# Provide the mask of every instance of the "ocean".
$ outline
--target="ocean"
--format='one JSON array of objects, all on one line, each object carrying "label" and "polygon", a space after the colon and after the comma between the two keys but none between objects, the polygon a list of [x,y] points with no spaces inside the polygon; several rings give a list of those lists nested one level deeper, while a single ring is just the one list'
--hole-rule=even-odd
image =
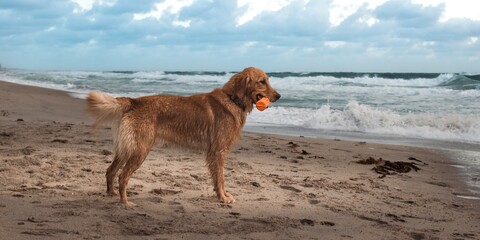
[{"label": "ocean", "polygon": [[[247,119],[246,130],[251,131],[311,137],[332,138],[429,147],[448,151],[457,157],[470,184],[476,187],[476,193],[480,193],[480,73],[388,73],[322,72],[269,72],[271,85],[283,96],[280,100],[274,103],[265,111],[254,110]],[[215,88],[220,87],[236,72],[180,71],[38,71],[8,68],[0,70],[0,79],[7,81],[68,91],[75,97],[84,98],[88,91],[95,89],[107,92],[115,96],[128,96],[135,97],[156,94],[168,94],[187,95],[208,92]]]}]

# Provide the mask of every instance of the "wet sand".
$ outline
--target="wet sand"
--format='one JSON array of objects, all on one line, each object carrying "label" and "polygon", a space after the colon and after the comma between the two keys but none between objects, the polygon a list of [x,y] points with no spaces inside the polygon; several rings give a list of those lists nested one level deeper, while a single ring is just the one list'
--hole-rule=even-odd
[{"label": "wet sand", "polygon": [[[213,191],[202,154],[165,144],[154,147],[141,168],[133,175],[128,188],[129,199],[139,206],[132,209],[123,209],[117,199],[105,195],[105,171],[111,161],[112,138],[109,128],[91,129],[92,119],[86,115],[84,100],[72,98],[64,92],[0,82],[0,235],[5,239],[170,239],[177,238],[200,239],[480,239],[480,201],[459,198],[454,195],[467,191],[456,170],[446,156],[429,149],[338,140],[326,140],[245,132],[228,157],[226,168],[226,186],[238,202],[228,205],[219,203]],[[358,161],[380,158],[391,163],[400,161],[416,167],[405,173],[390,171],[391,175],[372,170],[377,164],[359,164]]]}]

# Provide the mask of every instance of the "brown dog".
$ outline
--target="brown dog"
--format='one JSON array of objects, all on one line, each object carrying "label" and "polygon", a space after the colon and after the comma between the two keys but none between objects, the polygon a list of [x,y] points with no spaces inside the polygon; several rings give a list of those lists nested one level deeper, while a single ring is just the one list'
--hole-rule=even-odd
[{"label": "brown dog", "polygon": [[204,151],[206,155],[206,160],[217,196],[223,203],[231,203],[235,201],[231,194],[227,193],[224,186],[224,165],[229,151],[239,137],[246,120],[247,114],[252,111],[254,105],[260,98],[267,97],[273,103],[281,97],[270,85],[268,76],[260,69],[249,67],[231,77],[229,81],[221,88],[215,89],[209,93],[193,95],[188,97],[169,95],[159,95],[136,98],[112,97],[104,93],[94,91],[89,93],[87,100],[88,104],[88,111],[96,117],[95,125],[105,122],[113,123],[114,147],[114,158],[106,173],[107,191],[108,195],[118,195],[113,186],[113,181],[119,169],[123,168],[118,178],[121,201],[125,206],[134,206],[127,200],[126,189],[130,177],[142,164],[157,138],[178,144],[187,147]]}]

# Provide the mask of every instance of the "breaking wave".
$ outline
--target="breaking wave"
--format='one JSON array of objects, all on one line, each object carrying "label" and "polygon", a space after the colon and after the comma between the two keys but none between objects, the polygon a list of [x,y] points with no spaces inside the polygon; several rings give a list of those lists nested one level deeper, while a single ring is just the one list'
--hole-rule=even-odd
[{"label": "breaking wave", "polygon": [[420,113],[409,113],[405,114],[376,108],[353,101],[351,101],[342,109],[334,109],[328,105],[324,105],[317,109],[301,108],[279,107],[272,107],[268,109],[269,113],[254,111],[249,117],[249,121],[262,124],[275,124],[313,129],[343,131],[370,133],[385,135],[390,135],[404,137],[459,141],[465,142],[480,143],[480,116],[475,115],[452,114],[439,116],[438,114]]}]

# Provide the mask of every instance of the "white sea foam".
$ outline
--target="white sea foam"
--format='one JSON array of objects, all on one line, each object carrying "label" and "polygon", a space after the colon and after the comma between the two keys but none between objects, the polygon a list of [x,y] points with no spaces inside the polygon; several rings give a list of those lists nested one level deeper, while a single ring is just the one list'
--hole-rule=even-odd
[{"label": "white sea foam", "polygon": [[271,107],[265,112],[254,111],[249,117],[249,121],[262,124],[277,124],[289,126],[295,126],[314,129],[329,130],[349,131],[391,135],[420,138],[462,141],[480,143],[480,116],[473,115],[453,114],[442,114],[442,115],[423,113],[412,113],[402,114],[388,110],[371,107],[351,100],[343,109],[333,109],[328,105],[324,105],[317,109],[303,108],[275,107]]},{"label": "white sea foam", "polygon": [[131,80],[132,82],[139,83],[149,83],[158,82],[158,79],[154,79],[142,78],[135,78]]},{"label": "white sea foam", "polygon": [[378,86],[384,87],[388,86],[419,87],[427,87],[436,86],[441,83],[445,82],[452,78],[453,74],[441,74],[435,78],[424,78],[406,79],[396,78],[390,79],[378,77],[372,77],[368,76],[349,78],[343,77],[339,78],[331,76],[311,76],[303,77],[299,76],[279,78],[277,77],[271,77],[270,79],[272,83],[278,84],[279,87],[300,90],[307,86],[332,86],[330,85],[341,86],[363,86],[367,87]]}]

